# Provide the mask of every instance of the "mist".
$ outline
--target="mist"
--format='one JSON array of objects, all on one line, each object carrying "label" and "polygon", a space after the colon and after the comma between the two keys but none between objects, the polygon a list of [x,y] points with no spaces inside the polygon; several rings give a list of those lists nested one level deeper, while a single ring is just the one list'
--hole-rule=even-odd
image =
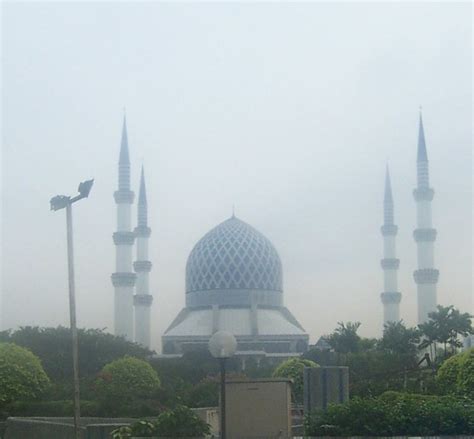
[{"label": "mist", "polygon": [[78,326],[113,329],[113,288],[110,278],[116,260],[112,234],[116,228],[116,208],[112,193],[116,190],[122,117],[126,110],[132,171],[132,189],[137,195],[141,164],[146,171],[150,241],[153,348],[160,350],[160,337],[184,304],[185,263],[192,247],[206,232],[235,213],[270,239],[283,261],[284,301],[310,335],[310,343],[333,330],[338,321],[360,321],[362,336],[380,336],[382,329],[382,236],[384,175],[387,162],[390,166],[398,232],[399,289],[402,294],[400,315],[407,324],[416,325],[416,246],[413,237],[417,217],[412,192],[416,184],[416,150],[419,110],[422,106],[434,201],[433,226],[438,230],[434,261],[440,272],[437,301],[472,313],[472,5],[466,3],[43,3],[3,3],[2,22],[2,269],[0,330],[28,325],[53,326],[68,324],[65,212],[50,212],[49,199],[56,194],[74,195],[79,181],[96,178],[90,197],[74,206],[74,225]]}]

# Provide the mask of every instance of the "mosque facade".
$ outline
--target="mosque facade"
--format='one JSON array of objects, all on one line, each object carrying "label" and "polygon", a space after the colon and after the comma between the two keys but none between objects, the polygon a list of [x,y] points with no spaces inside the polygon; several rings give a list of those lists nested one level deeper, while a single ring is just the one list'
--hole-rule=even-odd
[{"label": "mosque facade", "polygon": [[216,331],[226,331],[232,333],[238,341],[237,355],[263,357],[288,357],[301,354],[307,349],[309,337],[301,325],[284,304],[283,297],[283,271],[280,257],[272,244],[264,235],[248,224],[233,216],[215,227],[199,240],[190,253],[186,266],[186,280],[185,305],[162,336],[163,354],[182,354],[189,350],[206,349],[210,338]]}]

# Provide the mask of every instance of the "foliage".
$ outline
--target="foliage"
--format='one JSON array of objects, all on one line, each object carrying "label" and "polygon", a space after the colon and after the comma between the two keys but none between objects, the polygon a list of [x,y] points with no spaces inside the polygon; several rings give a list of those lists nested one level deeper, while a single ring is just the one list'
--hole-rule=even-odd
[{"label": "foliage", "polygon": [[361,324],[360,322],[349,322],[346,324],[342,322],[338,322],[338,326],[333,333],[325,337],[327,341],[331,347],[335,351],[339,353],[344,353],[355,352],[359,351],[360,347],[360,341],[361,339],[357,332]]},{"label": "foliage", "polygon": [[293,391],[295,398],[295,402],[302,402],[303,398],[303,372],[305,367],[319,367],[318,364],[310,360],[305,359],[301,358],[292,358],[282,363],[276,367],[272,375],[274,377],[282,377],[291,379],[293,382]]},{"label": "foliage", "polygon": [[[8,331],[0,332],[0,341],[11,342],[27,348],[40,358],[47,374],[52,380],[65,382],[73,376],[72,363],[71,335],[70,329],[65,327],[49,328],[32,327],[26,326],[12,332]],[[78,329],[79,358],[79,370],[81,377],[94,376],[109,362],[128,355],[138,358],[145,359],[150,356],[152,352],[135,343],[130,342],[121,337],[107,333],[100,329]]]},{"label": "foliage", "polygon": [[419,389],[417,378],[418,374],[408,373],[409,367],[413,365],[412,359],[392,353],[380,351],[352,353],[345,356],[346,361],[342,364],[349,367],[350,394],[354,396],[376,396],[388,390],[402,390],[405,388],[412,390]]},{"label": "foliage", "polygon": [[461,362],[457,379],[457,386],[459,393],[460,393],[474,399],[474,348],[473,348],[463,353]]},{"label": "foliage", "polygon": [[465,352],[453,356],[444,361],[438,371],[436,376],[438,385],[441,391],[445,393],[454,393],[474,399],[474,348],[473,348]]},{"label": "foliage", "polygon": [[38,398],[47,388],[50,383],[49,379],[44,370],[39,359],[33,353],[26,349],[11,343],[0,343],[0,406],[2,406],[16,400],[30,400]]},{"label": "foliage", "polygon": [[474,405],[466,401],[447,396],[440,397],[389,392],[377,398],[355,398],[344,404],[331,406],[325,411],[314,412],[305,418],[305,434],[315,436],[420,436],[455,435],[468,435],[474,433]]},{"label": "foliage", "polygon": [[121,404],[128,404],[137,399],[151,397],[156,390],[160,388],[160,380],[156,372],[147,362],[133,357],[126,356],[108,364],[103,368],[96,381],[96,390],[99,397],[104,403]]},{"label": "foliage", "polygon": [[218,377],[210,377],[203,380],[189,389],[184,399],[187,406],[195,408],[200,407],[213,407],[218,405],[219,386],[219,382]]},{"label": "foliage", "polygon": [[471,321],[472,316],[467,313],[462,313],[453,306],[444,307],[438,304],[436,311],[429,313],[429,320],[419,325],[419,329],[424,337],[423,341],[420,345],[420,348],[430,347],[430,349],[438,343],[443,346],[444,357],[446,358],[448,354],[448,345],[450,348],[450,353],[454,354],[458,348],[462,347],[462,342],[459,340],[460,336],[466,336],[474,333]]},{"label": "foliage", "polygon": [[458,377],[461,367],[464,354],[459,354],[451,357],[445,360],[441,365],[437,372],[436,377],[436,381],[438,385],[439,390],[443,393],[457,393],[457,383]]},{"label": "foliage", "polygon": [[199,437],[210,433],[210,426],[203,421],[191,410],[187,407],[183,406],[177,406],[174,410],[166,411],[160,414],[156,420],[152,422],[143,420],[126,427],[122,427],[112,432],[112,439],[123,439],[133,437]]},{"label": "foliage", "polygon": [[407,328],[402,321],[397,322],[389,322],[385,324],[382,338],[378,344],[378,347],[382,350],[394,354],[416,357],[417,352],[420,339],[420,334],[418,328]]}]

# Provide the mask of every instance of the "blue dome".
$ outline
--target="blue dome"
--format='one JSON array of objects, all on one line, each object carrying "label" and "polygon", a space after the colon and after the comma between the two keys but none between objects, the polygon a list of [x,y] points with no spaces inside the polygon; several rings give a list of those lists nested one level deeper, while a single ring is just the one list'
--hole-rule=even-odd
[{"label": "blue dome", "polygon": [[269,240],[251,226],[233,216],[217,226],[207,233],[195,246],[191,252],[186,265],[186,293],[201,291],[222,290],[260,290],[282,292],[282,268],[280,259],[275,249]]}]

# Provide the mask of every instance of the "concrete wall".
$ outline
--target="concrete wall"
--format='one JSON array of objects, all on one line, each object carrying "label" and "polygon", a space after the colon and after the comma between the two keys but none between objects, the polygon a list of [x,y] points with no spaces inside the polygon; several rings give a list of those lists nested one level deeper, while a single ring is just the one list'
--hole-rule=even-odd
[{"label": "concrete wall", "polygon": [[279,379],[264,380],[232,381],[226,382],[226,417],[227,439],[274,438],[291,438],[291,380]]},{"label": "concrete wall", "polygon": [[[11,417],[7,419],[7,424],[4,439],[75,439],[73,422],[73,418],[47,418],[37,417],[29,418]],[[109,435],[111,431],[123,425],[127,425],[135,420],[127,418],[81,418],[80,429],[80,433],[81,439],[109,439]]]}]

